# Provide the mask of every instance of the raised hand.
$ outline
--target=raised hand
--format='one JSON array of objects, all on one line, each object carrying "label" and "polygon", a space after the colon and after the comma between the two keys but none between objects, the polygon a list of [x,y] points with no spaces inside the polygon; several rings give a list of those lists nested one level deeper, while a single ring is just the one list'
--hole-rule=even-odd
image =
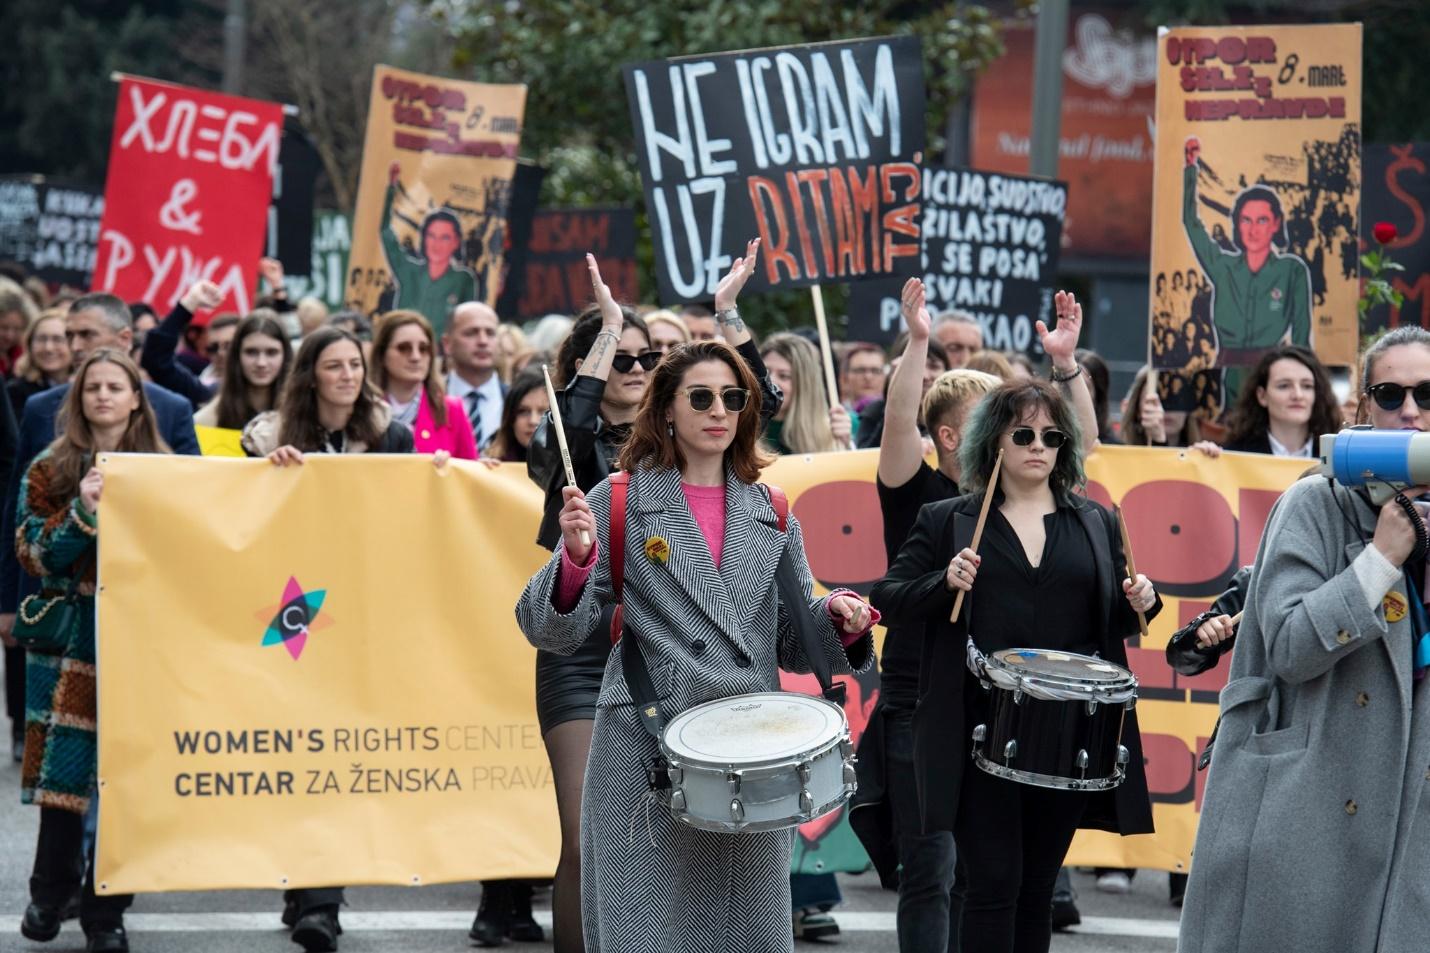
[{"label": "raised hand", "polygon": [[1194,136],[1187,139],[1184,148],[1184,153],[1186,165],[1190,166],[1194,166],[1199,162],[1200,148],[1200,143],[1198,138]]},{"label": "raised hand", "polygon": [[754,272],[760,241],[759,237],[748,241],[745,256],[737,259],[732,264],[730,270],[721,280],[717,287],[714,300],[717,312],[735,308],[738,295]]},{"label": "raised hand", "polygon": [[1054,368],[1066,372],[1076,368],[1075,353],[1080,334],[1082,319],[1082,308],[1073,294],[1060,290],[1055,295],[1054,302],[1057,324],[1055,329],[1050,331],[1044,322],[1039,320],[1035,326],[1044,350],[1052,361]]},{"label": "raised hand", "polygon": [[615,330],[619,336],[625,319],[621,308],[614,298],[608,285],[603,281],[594,255],[588,253],[586,257],[592,284],[594,299],[600,309],[603,326]]},{"label": "raised hand", "polygon": [[910,278],[903,287],[901,294],[901,313],[912,339],[917,340],[925,340],[929,337],[931,329],[931,317],[926,306],[926,288],[919,278]]},{"label": "raised hand", "polygon": [[211,281],[202,279],[193,284],[185,293],[180,302],[191,314],[214,309],[222,302],[224,295],[218,285]]},{"label": "raised hand", "polygon": [[281,262],[274,258],[262,257],[259,263],[259,274],[269,285],[274,290],[280,289],[284,286],[285,273]]}]

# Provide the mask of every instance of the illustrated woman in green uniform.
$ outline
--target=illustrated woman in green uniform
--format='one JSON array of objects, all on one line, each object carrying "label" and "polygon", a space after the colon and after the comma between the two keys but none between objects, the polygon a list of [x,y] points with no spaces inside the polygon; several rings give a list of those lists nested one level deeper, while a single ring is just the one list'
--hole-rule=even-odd
[{"label": "illustrated woman in green uniform", "polygon": [[389,182],[382,214],[380,235],[386,259],[397,287],[392,307],[417,310],[427,318],[440,339],[453,307],[463,302],[476,300],[476,282],[472,272],[457,261],[462,244],[460,223],[455,213],[443,207],[432,211],[422,221],[420,236],[420,257],[412,258],[403,248],[391,226],[392,207],[397,192],[400,172],[399,163],[393,162],[389,170]]},{"label": "illustrated woman in green uniform", "polygon": [[1201,267],[1213,286],[1212,317],[1218,339],[1218,363],[1223,366],[1253,363],[1265,350],[1276,346],[1289,336],[1290,344],[1311,346],[1311,287],[1309,270],[1301,258],[1276,249],[1289,245],[1280,198],[1266,185],[1254,185],[1239,194],[1232,211],[1233,237],[1238,251],[1227,252],[1208,235],[1198,216],[1197,193],[1200,147],[1198,138],[1188,138],[1185,149],[1183,221],[1186,234]]}]

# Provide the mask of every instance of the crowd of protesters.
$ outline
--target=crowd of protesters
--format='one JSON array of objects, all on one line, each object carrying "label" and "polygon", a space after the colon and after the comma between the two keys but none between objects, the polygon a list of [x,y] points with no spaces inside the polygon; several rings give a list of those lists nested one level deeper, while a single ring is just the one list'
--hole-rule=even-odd
[{"label": "crowd of protesters", "polygon": [[[0,474],[7,493],[0,530],[14,544],[0,547],[0,636],[5,642],[6,700],[24,800],[42,808],[24,936],[40,942],[57,936],[62,919],[77,914],[93,951],[128,950],[122,919],[130,897],[96,896],[87,873],[84,819],[94,799],[96,733],[93,598],[102,473],[92,465],[97,452],[199,453],[195,425],[241,431],[243,451],[286,467],[313,453],[420,453],[442,466],[451,458],[522,464],[547,495],[543,518],[531,533],[547,549],[557,549],[566,499],[566,470],[547,426],[548,401],[540,366],[552,366],[578,487],[588,492],[616,470],[656,367],[686,345],[723,341],[758,385],[763,448],[781,455],[879,447],[878,483],[891,566],[923,504],[958,496],[964,424],[983,397],[1003,385],[1052,374],[1089,452],[1099,443],[1192,448],[1213,457],[1227,450],[1310,458],[1318,436],[1347,424],[1325,368],[1306,348],[1284,346],[1266,353],[1223,422],[1206,415],[1192,376],[1139,370],[1113,419],[1107,364],[1095,353],[1075,349],[1081,308],[1060,296],[1059,312],[1077,321],[1042,339],[1051,367],[1039,367],[1026,354],[986,351],[979,322],[954,311],[911,326],[889,349],[872,342],[833,342],[839,393],[829,394],[816,332],[794,327],[757,341],[737,314],[738,281],[706,308],[627,307],[611,301],[592,262],[596,303],[577,316],[552,315],[523,330],[480,302],[460,303],[439,331],[417,310],[397,310],[371,318],[348,310],[330,314],[318,300],[288,301],[281,265],[266,258],[259,269],[267,289],[250,314],[213,314],[223,296],[211,282],[197,281],[165,315],[105,293],[54,293],[13,265],[0,266],[0,367],[9,400],[0,402]],[[918,643],[896,624],[883,647],[883,755],[873,764],[891,804],[894,856],[903,869],[898,923],[901,950],[956,949],[965,878],[949,833],[922,833],[910,766],[920,664]],[[595,699],[610,650],[606,623],[571,654],[538,653],[537,710],[553,771],[562,845],[553,892],[554,940],[558,951],[582,950],[580,806],[591,746]],[[470,937],[482,946],[544,938],[532,915],[533,883],[486,881]],[[342,887],[288,891],[282,917],[305,950],[336,949]],[[18,615],[58,596],[75,601],[85,622],[60,650],[23,652],[12,637]],[[791,879],[793,936],[819,940],[839,933],[831,909],[840,899],[832,874]],[[1065,876],[1051,895],[1054,926],[1078,922]],[[1099,870],[1098,888],[1125,893],[1132,871]],[[1172,901],[1180,903],[1182,883],[1173,878]]]}]

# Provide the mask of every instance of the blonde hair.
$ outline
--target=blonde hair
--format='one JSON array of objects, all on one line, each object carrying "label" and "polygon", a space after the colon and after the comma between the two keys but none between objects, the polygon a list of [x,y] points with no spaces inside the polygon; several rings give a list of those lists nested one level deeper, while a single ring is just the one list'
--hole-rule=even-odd
[{"label": "blonde hair", "polygon": [[998,352],[985,349],[977,352],[972,355],[964,366],[970,369],[990,374],[1004,381],[1012,380],[1015,374],[1013,366],[1009,359]]},{"label": "blonde hair", "polygon": [[[515,374],[512,368],[516,356],[529,348],[527,339],[521,328],[514,324],[506,322],[499,322],[496,335],[498,347],[498,374],[503,383],[510,384]],[[507,341],[512,343],[512,353],[509,358],[505,353]]]},{"label": "blonde hair", "polygon": [[787,397],[784,403],[785,410],[781,440],[793,453],[815,453],[837,450],[830,424],[830,399],[826,392],[819,350],[803,337],[789,333],[778,333],[768,338],[761,348],[761,356],[771,353],[778,354],[790,364],[794,388],[793,399]]},{"label": "blonde hair", "polygon": [[961,368],[945,372],[935,379],[924,398],[921,409],[921,419],[925,427],[931,432],[941,423],[945,422],[957,429],[961,429],[962,419],[949,420],[949,415],[960,410],[969,398],[980,398],[1000,386],[1005,381],[994,375],[978,370]]},{"label": "blonde hair", "polygon": [[657,324],[664,324],[678,331],[683,343],[689,343],[691,339],[690,332],[684,321],[675,313],[667,309],[658,309],[642,315],[649,329]]},{"label": "blonde hair", "polygon": [[[51,308],[40,312],[24,331],[24,352],[16,363],[15,376],[36,383],[44,383],[44,375],[34,364],[32,355],[34,338],[40,325],[47,320],[59,320],[63,330],[66,311],[61,308]],[[69,370],[62,371],[59,380],[69,379]]]}]

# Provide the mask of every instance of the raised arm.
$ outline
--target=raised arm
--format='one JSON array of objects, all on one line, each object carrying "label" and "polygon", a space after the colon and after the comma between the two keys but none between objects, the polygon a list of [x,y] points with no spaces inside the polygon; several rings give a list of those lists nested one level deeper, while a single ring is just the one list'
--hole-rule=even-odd
[{"label": "raised arm", "polygon": [[1044,349],[1052,363],[1052,379],[1059,384],[1071,404],[1083,433],[1083,449],[1085,453],[1091,452],[1098,444],[1098,426],[1090,380],[1077,361],[1075,355],[1082,322],[1082,307],[1073,294],[1061,290],[1056,293],[1054,301],[1058,325],[1051,332],[1041,320],[1036,323],[1036,329]]},{"label": "raised arm", "polygon": [[224,295],[215,283],[201,279],[190,287],[165,319],[146,335],[141,355],[141,366],[156,384],[184,397],[196,408],[212,399],[214,391],[187,368],[176,361],[175,354],[180,339],[197,311],[215,309],[221,302]]},{"label": "raised arm", "polygon": [[909,331],[909,339],[904,353],[890,380],[884,411],[884,423],[878,463],[878,479],[886,487],[895,488],[903,485],[916,475],[923,456],[923,442],[918,428],[923,376],[927,361],[932,320],[926,306],[926,290],[921,280],[911,277],[904,286],[901,295],[901,312]]},{"label": "raised arm", "polygon": [[715,298],[715,319],[723,334],[725,341],[735,348],[750,367],[760,386],[761,395],[760,416],[765,421],[772,419],[778,412],[783,400],[783,394],[768,373],[752,335],[739,315],[737,308],[737,297],[755,268],[760,239],[756,238],[748,242],[745,256],[735,261],[730,270],[717,287]]},{"label": "raised arm", "polygon": [[1184,229],[1196,257],[1209,278],[1215,281],[1212,270],[1223,256],[1222,251],[1206,232],[1200,220],[1197,207],[1197,183],[1199,171],[1200,144],[1198,138],[1192,137],[1187,140],[1184,151],[1185,163],[1184,172],[1183,219]]}]

